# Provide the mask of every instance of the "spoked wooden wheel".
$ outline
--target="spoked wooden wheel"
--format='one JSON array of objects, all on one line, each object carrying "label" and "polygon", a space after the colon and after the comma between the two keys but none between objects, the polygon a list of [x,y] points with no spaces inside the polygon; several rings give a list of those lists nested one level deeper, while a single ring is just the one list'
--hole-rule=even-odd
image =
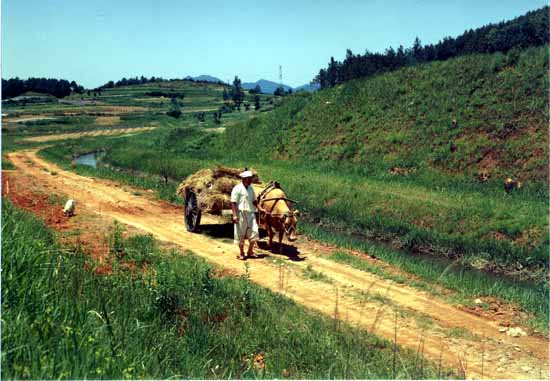
[{"label": "spoked wooden wheel", "polygon": [[190,191],[185,203],[185,221],[186,229],[191,232],[196,232],[200,224],[201,215],[201,211],[198,207],[197,199],[195,193],[191,192]]}]

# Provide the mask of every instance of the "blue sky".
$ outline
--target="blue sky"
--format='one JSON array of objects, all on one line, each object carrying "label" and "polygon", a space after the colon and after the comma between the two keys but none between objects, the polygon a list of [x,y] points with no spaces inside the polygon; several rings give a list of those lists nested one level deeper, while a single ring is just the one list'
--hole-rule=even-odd
[{"label": "blue sky", "polygon": [[38,76],[73,79],[86,87],[96,87],[110,80],[139,75],[178,78],[188,75],[210,74],[226,81],[237,75],[245,81],[254,81],[261,78],[277,81],[279,64],[283,66],[283,82],[294,87],[309,82],[332,56],[342,60],[348,47],[357,53],[381,51],[390,46],[410,46],[417,35],[423,44],[436,42],[446,36],[455,36],[470,28],[510,19],[548,4],[545,0],[341,0],[216,1],[158,0],[2,0],[2,78]]}]

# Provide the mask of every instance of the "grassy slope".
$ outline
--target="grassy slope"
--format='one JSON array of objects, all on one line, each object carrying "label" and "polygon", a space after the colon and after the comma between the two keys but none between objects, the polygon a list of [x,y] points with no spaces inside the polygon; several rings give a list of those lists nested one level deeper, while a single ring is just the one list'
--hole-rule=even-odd
[{"label": "grassy slope", "polygon": [[[124,239],[119,228],[115,227],[110,240],[113,249],[126,260],[147,264],[147,271],[128,271],[116,266],[113,275],[97,276],[87,269],[94,265],[77,250],[58,246],[52,233],[36,218],[18,210],[10,203],[2,201],[3,286],[2,291],[2,377],[8,379],[150,378],[294,378],[444,378],[448,373],[439,374],[437,365],[420,361],[418,355],[401,349],[395,352],[392,343],[380,340],[366,333],[308,312],[284,298],[251,284],[246,278],[220,278],[208,264],[190,254],[162,253],[150,236],[136,236]],[[262,355],[264,367],[254,365],[255,355]]]},{"label": "grassy slope", "polygon": [[386,172],[393,166],[420,169],[432,169],[441,173],[471,177],[481,170],[488,169],[494,178],[516,176],[527,183],[547,180],[548,145],[547,132],[548,47],[527,49],[518,56],[513,54],[476,55],[404,69],[365,80],[355,80],[328,90],[310,95],[294,96],[268,117],[255,120],[227,131],[228,145],[238,150],[248,150],[249,142],[254,142],[257,157],[347,163],[364,168],[366,173]]}]

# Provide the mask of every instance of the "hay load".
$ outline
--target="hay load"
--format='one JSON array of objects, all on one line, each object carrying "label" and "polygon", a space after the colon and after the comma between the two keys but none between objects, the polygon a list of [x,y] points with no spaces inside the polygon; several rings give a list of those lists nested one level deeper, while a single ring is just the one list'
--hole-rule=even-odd
[{"label": "hay load", "polygon": [[[214,169],[203,169],[189,176],[181,182],[177,189],[177,195],[187,198],[190,191],[196,194],[199,209],[206,213],[215,214],[220,214],[223,209],[231,209],[230,196],[233,187],[241,181],[239,174],[244,170],[225,167],[218,167]],[[259,179],[257,175],[254,175],[252,183],[259,184]]]}]

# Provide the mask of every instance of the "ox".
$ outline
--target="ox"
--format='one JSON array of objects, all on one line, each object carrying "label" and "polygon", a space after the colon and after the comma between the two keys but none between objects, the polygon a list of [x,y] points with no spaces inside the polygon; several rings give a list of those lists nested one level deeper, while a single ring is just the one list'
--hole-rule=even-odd
[{"label": "ox", "polygon": [[290,206],[294,201],[288,199],[278,183],[274,183],[267,186],[264,190],[260,192],[257,198],[258,204],[257,204],[260,214],[260,226],[267,231],[269,238],[269,246],[273,248],[273,241],[274,231],[278,232],[279,236],[279,253],[281,252],[282,246],[282,240],[285,233],[286,233],[288,240],[292,242],[296,240],[296,227],[299,214],[298,210],[293,211]]}]

